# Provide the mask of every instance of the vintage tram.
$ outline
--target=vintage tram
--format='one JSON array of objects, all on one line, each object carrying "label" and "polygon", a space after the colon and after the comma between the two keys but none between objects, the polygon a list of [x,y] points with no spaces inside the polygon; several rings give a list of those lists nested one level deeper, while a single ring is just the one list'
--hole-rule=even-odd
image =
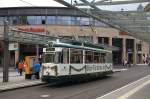
[{"label": "vintage tram", "polygon": [[43,49],[43,54],[42,73],[41,71],[42,77],[42,81],[49,82],[61,82],[68,81],[81,80],[103,76],[114,73],[113,72],[112,57],[112,51],[104,49],[104,48],[98,45],[95,45],[91,43],[82,42],[82,43],[77,42],[65,43],[61,42],[58,40],[56,41],[52,41],[48,42],[46,48]]}]

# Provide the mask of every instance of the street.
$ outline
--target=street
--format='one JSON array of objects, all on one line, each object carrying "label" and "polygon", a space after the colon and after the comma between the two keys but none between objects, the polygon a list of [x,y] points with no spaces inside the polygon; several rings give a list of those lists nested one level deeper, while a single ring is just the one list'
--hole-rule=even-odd
[{"label": "street", "polygon": [[[38,86],[26,88],[13,90],[0,93],[0,98],[3,99],[42,99],[95,99],[108,93],[119,88],[137,80],[150,74],[150,67],[146,66],[134,66],[130,68],[128,68],[128,70],[121,72],[117,72],[112,75],[112,77],[107,77],[91,81],[87,82],[77,83],[67,83],[57,86],[52,86],[47,84],[45,85]],[[133,98],[132,98],[130,99],[135,99]]]}]

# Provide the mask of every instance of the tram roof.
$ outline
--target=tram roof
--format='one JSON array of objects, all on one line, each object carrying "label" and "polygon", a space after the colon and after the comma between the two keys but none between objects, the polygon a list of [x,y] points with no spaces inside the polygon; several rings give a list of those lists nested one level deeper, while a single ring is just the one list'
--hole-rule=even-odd
[{"label": "tram roof", "polygon": [[89,43],[83,42],[81,45],[81,42],[76,41],[76,44],[75,42],[71,43],[73,42],[69,43],[66,43],[53,41],[49,41],[47,46],[54,47],[59,47],[68,48],[72,48],[86,50],[95,51],[106,52],[110,53],[113,51],[105,49],[104,48],[104,47],[92,44],[93,43]]},{"label": "tram roof", "polygon": [[74,40],[70,40],[69,43],[67,40],[67,43],[75,45],[81,45],[79,46],[84,45],[85,47],[89,47],[102,49],[116,51],[114,50],[119,50],[119,48],[114,46],[110,46],[106,44],[94,44],[91,42],[86,42],[88,41],[83,42]]}]

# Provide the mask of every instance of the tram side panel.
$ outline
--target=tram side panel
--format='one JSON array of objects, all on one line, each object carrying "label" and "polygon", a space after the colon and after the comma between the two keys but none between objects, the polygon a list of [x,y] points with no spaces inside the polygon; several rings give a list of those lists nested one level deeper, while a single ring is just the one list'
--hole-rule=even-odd
[{"label": "tram side panel", "polygon": [[112,71],[113,68],[111,63],[99,64],[84,64],[86,65],[82,64],[47,64],[49,63],[45,64],[44,65],[43,75],[48,76],[62,76],[73,75],[84,74],[89,73],[87,74],[98,73]]}]

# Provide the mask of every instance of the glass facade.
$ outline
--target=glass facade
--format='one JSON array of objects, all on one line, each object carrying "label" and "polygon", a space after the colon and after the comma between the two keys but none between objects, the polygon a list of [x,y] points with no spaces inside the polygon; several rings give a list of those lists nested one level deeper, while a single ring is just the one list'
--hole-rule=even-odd
[{"label": "glass facade", "polygon": [[38,25],[45,24],[46,23],[46,19],[45,16],[27,16],[26,21],[28,25]]},{"label": "glass facade", "polygon": [[[92,25],[93,26],[98,26],[105,27],[107,26],[103,23],[96,20],[92,18],[86,17],[81,17],[65,16],[9,16],[8,18],[7,16],[8,22],[9,20],[10,25],[40,25],[44,24],[53,25],[77,25],[88,26]],[[2,22],[1,20],[5,19],[3,18],[5,17],[0,17],[0,21],[1,22],[0,25],[3,25],[3,20]]]}]

